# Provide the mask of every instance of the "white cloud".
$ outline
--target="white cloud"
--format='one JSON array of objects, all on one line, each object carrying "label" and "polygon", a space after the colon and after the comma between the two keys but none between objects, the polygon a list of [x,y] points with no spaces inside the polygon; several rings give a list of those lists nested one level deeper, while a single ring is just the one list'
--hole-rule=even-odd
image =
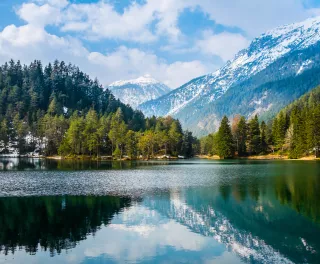
[{"label": "white cloud", "polygon": [[162,81],[170,87],[176,88],[193,78],[200,76],[209,72],[209,68],[207,67],[199,61],[183,62],[179,61],[169,64],[158,58],[155,54],[142,51],[138,49],[129,49],[121,45],[115,52],[104,55],[100,53],[94,52],[89,55],[90,64],[103,65],[103,72],[99,73],[102,75],[107,73],[105,72],[110,72],[111,76],[110,76],[113,80],[137,78],[139,76],[149,74],[155,78]]},{"label": "white cloud", "polygon": [[291,23],[306,19],[310,16],[309,10],[304,7],[304,0],[270,0],[266,1],[246,0],[238,1],[240,0],[200,0],[199,5],[203,11],[208,13],[210,15],[211,19],[223,25],[240,28],[246,32],[251,37],[255,37],[260,34],[275,27],[285,24]]},{"label": "white cloud", "polygon": [[61,8],[65,7],[69,4],[68,0],[33,0],[33,2],[40,4],[44,4],[48,3],[50,5],[55,7],[59,7]]},{"label": "white cloud", "polygon": [[46,4],[39,6],[33,3],[29,3],[25,4],[25,3],[17,10],[17,14],[18,14],[20,18],[24,20],[30,24],[33,24],[39,26],[43,26],[53,24],[57,24],[60,20],[61,19],[60,14],[60,8],[55,7],[48,4]]},{"label": "white cloud", "polygon": [[102,2],[94,4],[73,4],[68,7],[64,14],[65,16],[65,22],[62,28],[63,31],[80,31],[85,33],[90,38],[103,38],[127,40],[139,42],[150,42],[155,40],[155,36],[150,31],[147,26],[153,19],[153,10],[151,10],[146,6],[141,6],[137,4],[134,4],[125,10],[124,14],[120,14],[115,11],[112,5]]},{"label": "white cloud", "polygon": [[117,80],[122,79],[135,78],[145,74],[150,74],[157,79],[161,80],[174,89],[190,79],[209,72],[209,69],[199,61],[183,62],[175,62],[171,64],[159,58],[152,52],[147,52],[137,49],[130,49],[122,45],[113,52],[107,54],[103,54],[98,52],[91,52],[86,49],[78,39],[67,37],[60,37],[47,33],[44,28],[30,24],[19,27],[12,25],[6,27],[0,34],[0,62],[2,63],[11,59],[20,60],[24,63],[28,63],[36,59],[40,59],[45,64],[56,59],[62,60],[76,64],[93,78],[96,77],[105,85]]},{"label": "white cloud", "polygon": [[249,40],[244,37],[240,34],[234,34],[225,32],[218,34],[213,34],[213,31],[208,30],[203,33],[203,39],[197,41],[196,46],[199,51],[206,54],[216,55],[220,57],[225,61],[232,59],[236,53],[242,49],[247,47],[249,44]]},{"label": "white cloud", "polygon": [[[32,0],[21,5],[15,13],[28,24],[18,27],[14,25],[7,26],[0,34],[0,61],[4,61],[13,58],[28,63],[35,59],[41,59],[45,63],[58,59],[74,63],[93,77],[98,77],[104,85],[120,79],[135,78],[141,75],[150,74],[173,88],[180,86],[191,79],[214,71],[217,67],[211,63],[205,62],[195,59],[188,61],[177,61],[170,63],[158,57],[155,52],[146,50],[150,42],[155,42],[151,45],[163,45],[162,52],[174,52],[181,55],[188,52],[215,55],[225,61],[232,58],[236,52],[248,45],[248,40],[242,34],[230,33],[226,32],[217,34],[210,30],[206,31],[201,39],[189,41],[183,35],[178,26],[178,18],[185,8],[192,8],[199,7],[216,22],[227,26],[234,26],[243,29],[249,39],[261,32],[274,26],[302,19],[308,16],[319,14],[319,9],[304,9],[301,0],[273,0],[267,1],[245,0],[240,3],[238,0],[146,0],[145,4],[132,3],[121,14],[115,11],[114,6],[107,1],[101,1],[88,4],[81,4],[65,0]],[[139,43],[140,48],[127,48],[123,46],[119,46],[112,52],[105,54],[89,50],[83,46],[80,40],[66,35],[71,32],[79,33],[88,40],[111,39]],[[45,30],[46,25],[57,25],[62,32],[63,38],[50,34]]]},{"label": "white cloud", "polygon": [[[235,0],[161,0],[147,0],[145,4],[140,5],[135,2],[125,9],[122,15],[115,11],[112,5],[103,1],[91,4],[73,4],[68,7],[66,12],[67,14],[63,29],[67,31],[83,31],[87,34],[102,38],[116,38],[141,42],[148,42],[153,41],[160,36],[166,36],[173,42],[177,41],[181,38],[182,34],[177,24],[179,15],[187,8],[193,8],[200,7],[204,13],[208,14],[212,20],[220,24],[227,26],[240,28],[252,38],[265,31],[280,25],[302,20],[315,13],[317,13],[305,8],[303,0],[271,0],[267,1],[245,0],[241,1]],[[150,27],[150,23],[155,23],[155,32],[151,32]],[[81,22],[87,25],[78,26],[74,27],[74,22]]]},{"label": "white cloud", "polygon": [[49,34],[42,28],[30,24],[19,27],[12,25],[6,27],[0,34],[0,60],[3,62],[12,58],[17,60],[19,59],[25,62],[29,62],[35,59],[41,59],[45,62],[51,61],[56,58],[60,59],[64,58],[68,59],[85,56],[88,52],[78,40],[70,38],[64,38]]},{"label": "white cloud", "polygon": [[[41,18],[43,18],[48,8],[55,9],[60,9],[61,13],[58,17],[63,16],[61,30],[67,32],[83,32],[88,39],[114,39],[127,40],[142,43],[146,43],[154,41],[161,36],[165,36],[172,42],[178,41],[182,34],[177,25],[179,15],[185,8],[197,6],[197,3],[193,3],[192,0],[165,0],[161,1],[155,0],[148,0],[143,4],[139,4],[134,1],[121,14],[117,12],[112,4],[106,1],[102,1],[91,3],[71,3],[66,0],[34,0],[32,1],[42,6],[38,6],[33,3],[23,4],[17,12],[20,17],[26,21],[45,23]],[[151,23],[154,23],[154,30],[150,29]],[[52,18],[57,17],[52,13]],[[48,21],[48,24],[53,23]]]},{"label": "white cloud", "polygon": [[[172,41],[177,41],[181,35],[180,31],[177,24],[179,14],[187,7],[192,5],[188,4],[191,1],[171,0],[160,1],[156,0],[148,0],[145,4],[141,5],[134,2],[124,10],[123,14],[116,12],[111,4],[101,1],[97,3],[87,4],[72,4],[64,11],[65,19],[62,31],[79,31],[85,33],[90,38],[102,38],[127,40],[144,43],[155,41],[159,36],[166,36]],[[154,33],[149,27],[154,22]]]}]

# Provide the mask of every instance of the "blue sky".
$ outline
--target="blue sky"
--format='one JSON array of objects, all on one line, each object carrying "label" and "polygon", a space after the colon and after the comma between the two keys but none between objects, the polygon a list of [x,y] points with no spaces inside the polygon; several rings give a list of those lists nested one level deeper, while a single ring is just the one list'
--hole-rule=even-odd
[{"label": "blue sky", "polygon": [[57,59],[76,64],[84,71],[97,78],[105,85],[117,80],[136,78],[142,75],[149,74],[173,88],[177,87],[195,77],[215,71],[234,56],[240,50],[248,46],[252,39],[265,31],[281,25],[300,21],[310,17],[320,15],[320,0],[207,0],[60,0],[0,0],[0,64],[12,58],[27,63],[35,59],[41,59],[45,63]]}]

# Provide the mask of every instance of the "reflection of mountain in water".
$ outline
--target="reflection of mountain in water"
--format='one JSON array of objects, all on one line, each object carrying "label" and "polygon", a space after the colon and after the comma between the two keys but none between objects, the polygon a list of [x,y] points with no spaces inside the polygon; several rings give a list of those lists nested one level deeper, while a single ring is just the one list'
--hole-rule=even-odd
[{"label": "reflection of mountain in water", "polygon": [[123,198],[107,196],[105,197],[85,197],[68,196],[64,197],[46,197],[0,198],[0,250],[6,254],[10,251],[13,253],[19,247],[24,247],[26,251],[31,254],[37,252],[39,245],[45,250],[49,250],[51,254],[60,253],[62,249],[67,249],[75,247],[78,241],[86,239],[87,235],[94,234],[102,225],[108,225],[115,214],[119,213],[124,208],[130,206],[131,202],[130,198]]},{"label": "reflection of mountain in water", "polygon": [[[236,183],[231,186],[222,186],[214,188],[191,189],[180,192],[173,192],[169,195],[160,196],[159,199],[145,199],[144,204],[151,209],[155,210],[180,223],[189,227],[192,231],[207,236],[212,236],[242,257],[246,262],[265,263],[288,263],[292,262],[299,263],[316,263],[320,256],[320,234],[319,225],[313,221],[319,220],[319,198],[316,192],[319,185],[315,177],[296,178],[292,177],[285,178],[277,177],[274,182],[267,186],[263,185],[259,186],[252,183],[245,185]],[[284,203],[290,206],[283,206]]]}]

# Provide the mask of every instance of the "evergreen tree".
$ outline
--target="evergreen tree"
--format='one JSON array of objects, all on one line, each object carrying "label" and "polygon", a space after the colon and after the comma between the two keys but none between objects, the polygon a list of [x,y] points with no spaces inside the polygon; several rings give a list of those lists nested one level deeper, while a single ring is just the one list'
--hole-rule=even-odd
[{"label": "evergreen tree", "polygon": [[247,126],[246,122],[245,117],[241,116],[239,122],[235,131],[236,136],[237,140],[237,151],[239,156],[243,156],[246,155],[246,150],[247,132]]},{"label": "evergreen tree", "polygon": [[248,150],[251,155],[253,154],[257,154],[261,152],[261,135],[259,122],[257,114],[254,118],[249,121],[248,128]]},{"label": "evergreen tree", "polygon": [[221,122],[221,124],[218,133],[218,155],[223,159],[228,158],[232,158],[234,155],[234,149],[233,138],[230,125],[229,126],[229,122],[228,117],[224,116]]},{"label": "evergreen tree", "polygon": [[262,121],[260,126],[261,136],[260,150],[262,153],[266,153],[268,149],[267,138],[267,126],[265,122],[263,121]]},{"label": "evergreen tree", "polygon": [[182,144],[182,148],[180,154],[187,158],[193,157],[195,153],[193,152],[195,151],[196,139],[193,137],[191,132],[187,131],[185,131],[183,135]]},{"label": "evergreen tree", "polygon": [[148,157],[166,153],[177,155],[181,152],[192,153],[197,147],[196,142],[190,133],[183,134],[180,122],[171,117],[159,118],[153,117],[145,119],[141,111],[135,111],[115,98],[108,89],[103,89],[97,80],[92,80],[76,66],[57,61],[44,67],[40,61],[35,60],[28,67],[12,60],[0,67],[0,153],[6,153],[12,146],[19,150],[20,154],[37,151],[44,155],[54,155],[58,153],[63,156],[82,155],[98,156],[105,155],[112,155],[121,159],[125,153],[132,159],[139,153]]}]

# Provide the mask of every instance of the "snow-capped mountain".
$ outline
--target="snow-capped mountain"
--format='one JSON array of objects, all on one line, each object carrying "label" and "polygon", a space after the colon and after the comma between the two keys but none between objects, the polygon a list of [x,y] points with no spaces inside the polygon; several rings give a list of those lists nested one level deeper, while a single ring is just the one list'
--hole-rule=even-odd
[{"label": "snow-capped mountain", "polygon": [[117,81],[109,85],[108,88],[113,92],[114,96],[124,103],[130,105],[134,108],[143,103],[150,100],[155,99],[166,94],[172,90],[169,87],[162,83],[154,79],[150,75],[146,75],[136,79],[123,81]]},{"label": "snow-capped mountain", "polygon": [[[267,89],[255,95],[256,88],[268,83],[287,79],[295,76],[301,78],[308,70],[317,68],[320,64],[318,53],[320,37],[320,16],[303,22],[282,26],[268,32],[253,40],[249,47],[239,52],[232,61],[227,62],[225,66],[213,73],[195,79],[166,95],[138,106],[147,116],[154,115],[160,116],[167,115],[172,115],[180,119],[185,127],[199,134],[209,133],[216,129],[223,114],[229,115],[240,113],[249,117],[253,114],[262,114],[276,109],[274,107],[281,107],[277,100],[266,105],[262,103],[275,96]],[[295,89],[288,99],[287,104],[302,94]],[[244,99],[250,94],[252,98],[251,102],[246,101],[246,108],[240,99]],[[233,98],[226,95],[231,89]],[[306,90],[312,89],[313,81]],[[236,112],[228,113],[229,108]],[[220,101],[220,108],[215,107]],[[246,81],[247,85],[241,87]],[[241,98],[234,99],[241,95]],[[233,105],[236,101],[238,105]]]}]

